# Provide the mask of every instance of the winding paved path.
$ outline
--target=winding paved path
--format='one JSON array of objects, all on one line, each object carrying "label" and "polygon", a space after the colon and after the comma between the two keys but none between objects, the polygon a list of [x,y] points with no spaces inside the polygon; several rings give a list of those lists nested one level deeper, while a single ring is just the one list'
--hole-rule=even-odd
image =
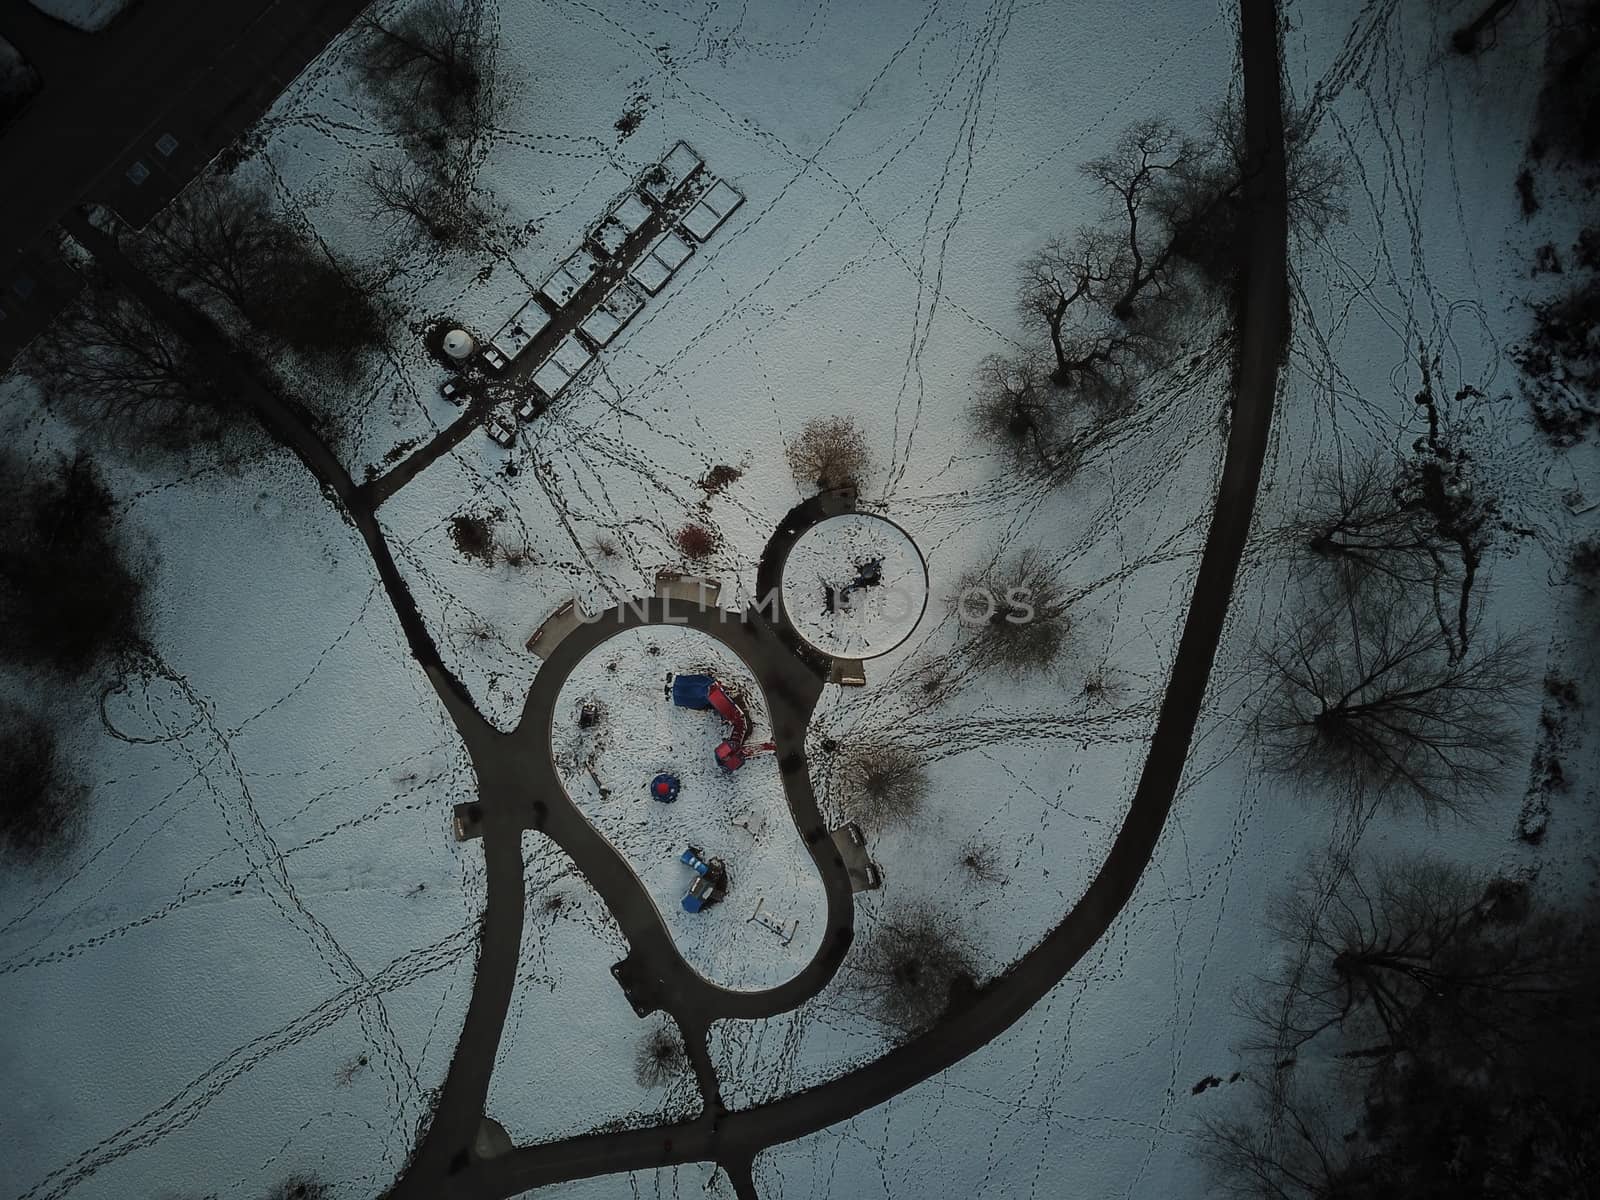
[{"label": "winding paved path", "polygon": [[[1205,692],[1253,512],[1287,335],[1286,196],[1275,0],[1240,0],[1250,237],[1235,303],[1240,340],[1228,450],[1189,611],[1145,766],[1124,824],[1084,898],[1040,944],[1008,971],[959,1002],[937,1028],[826,1084],[739,1112],[724,1110],[705,1040],[711,1021],[726,1017],[755,1018],[791,1009],[828,983],[848,948],[853,914],[847,878],[818,815],[803,751],[805,730],[822,685],[814,672],[754,613],[728,624],[716,611],[677,601],[651,600],[644,613],[618,613],[568,634],[540,669],[517,731],[502,735],[479,714],[465,688],[445,668],[381,533],[371,503],[313,428],[304,410],[266,385],[202,315],[163,293],[122,255],[112,239],[76,217],[66,223],[109,273],[194,344],[212,369],[283,443],[293,449],[360,530],[410,645],[462,734],[478,775],[489,886],[477,979],[460,1041],[430,1127],[391,1195],[392,1200],[494,1200],[557,1181],[688,1162],[718,1161],[746,1199],[756,1196],[751,1167],[758,1152],[853,1117],[948,1068],[1001,1034],[1050,991],[1105,932],[1133,892],[1154,851],[1178,785]],[[789,806],[827,889],[830,928],[816,957],[797,977],[771,991],[739,994],[707,982],[683,961],[649,896],[631,869],[566,796],[551,760],[548,723],[561,683],[584,655],[620,628],[673,619],[719,638],[751,666],[767,692]],[[520,834],[534,828],[560,843],[604,898],[631,945],[622,975],[638,1003],[670,1012],[681,1026],[706,1104],[698,1117],[669,1126],[579,1137],[481,1158],[473,1151],[504,1020],[515,984],[525,902]]]}]

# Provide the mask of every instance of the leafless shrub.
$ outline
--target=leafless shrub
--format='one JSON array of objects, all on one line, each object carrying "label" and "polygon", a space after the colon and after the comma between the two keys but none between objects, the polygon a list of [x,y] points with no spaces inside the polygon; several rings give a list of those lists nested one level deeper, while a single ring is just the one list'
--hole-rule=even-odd
[{"label": "leafless shrub", "polygon": [[870,1015],[890,1029],[908,1037],[932,1027],[948,1010],[954,989],[976,985],[977,969],[975,961],[951,914],[927,904],[903,904],[885,911],[847,962],[846,990],[863,1004]]},{"label": "leafless shrub", "polygon": [[1007,882],[999,847],[995,843],[972,839],[963,845],[958,856],[958,864],[973,882],[988,885],[1000,885]]},{"label": "leafless shrub", "polygon": [[592,553],[598,557],[606,559],[612,559],[618,557],[621,551],[618,541],[612,536],[608,534],[598,534],[589,542],[589,547]]},{"label": "leafless shrub", "polygon": [[685,557],[692,560],[700,560],[709,557],[717,549],[718,537],[714,531],[705,526],[696,524],[686,524],[674,533],[674,544]]},{"label": "leafless shrub", "polygon": [[359,1075],[363,1073],[369,1064],[369,1057],[364,1053],[352,1057],[341,1063],[335,1072],[335,1086],[344,1087],[350,1086]]},{"label": "leafless shrub", "polygon": [[655,1026],[639,1044],[635,1054],[635,1077],[641,1086],[651,1088],[666,1086],[674,1082],[686,1071],[688,1064],[683,1044],[672,1026],[664,1023]]},{"label": "leafless shrub", "polygon": [[786,453],[795,479],[802,484],[823,489],[859,486],[870,468],[870,454],[864,434],[851,416],[839,417],[817,417],[807,421],[798,437],[787,446]]},{"label": "leafless shrub", "polygon": [[925,763],[915,752],[893,744],[868,742],[854,747],[840,759],[838,781],[840,807],[849,818],[875,830],[911,823],[917,818],[930,791],[931,783]]},{"label": "leafless shrub", "polygon": [[1070,624],[1066,601],[1052,565],[1036,550],[1029,549],[962,574],[949,604],[962,629],[961,650],[968,669],[993,670],[1016,678],[1052,670],[1066,649]]},{"label": "leafless shrub", "polygon": [[1261,650],[1275,685],[1257,723],[1273,769],[1328,787],[1336,795],[1361,803],[1417,804],[1427,814],[1464,808],[1498,781],[1516,743],[1507,721],[1509,707],[1526,682],[1522,648],[1514,641],[1496,637],[1453,659],[1450,638],[1433,614],[1406,603],[1390,590],[1371,589],[1359,599],[1332,598],[1285,627],[1277,644]]}]

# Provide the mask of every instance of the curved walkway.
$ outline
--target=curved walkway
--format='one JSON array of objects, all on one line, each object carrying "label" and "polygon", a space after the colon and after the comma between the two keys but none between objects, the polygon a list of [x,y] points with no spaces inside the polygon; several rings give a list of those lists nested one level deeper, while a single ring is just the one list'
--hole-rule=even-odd
[{"label": "curved walkway", "polygon": [[1127,817],[1106,861],[1080,902],[1040,945],[925,1034],[827,1083],[746,1110],[653,1129],[575,1138],[519,1149],[434,1182],[434,1195],[467,1200],[495,1200],[562,1180],[693,1162],[714,1161],[725,1165],[741,1197],[755,1197],[750,1167],[759,1151],[849,1119],[936,1075],[993,1040],[1043,998],[1105,933],[1133,893],[1153,854],[1183,771],[1252,519],[1275,401],[1278,370],[1288,339],[1287,222],[1277,15],[1274,0],[1240,0],[1247,154],[1245,193],[1252,217],[1234,308],[1241,345],[1235,367],[1233,415],[1227,454],[1189,611],[1145,765]]}]

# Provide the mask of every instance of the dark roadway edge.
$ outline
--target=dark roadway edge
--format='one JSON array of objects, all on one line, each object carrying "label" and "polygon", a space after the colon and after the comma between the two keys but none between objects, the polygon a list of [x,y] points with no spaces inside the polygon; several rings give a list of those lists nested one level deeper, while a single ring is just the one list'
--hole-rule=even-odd
[{"label": "dark roadway edge", "polygon": [[1278,371],[1288,339],[1287,226],[1277,15],[1274,0],[1241,0],[1241,54],[1244,83],[1247,165],[1245,194],[1252,216],[1241,287],[1234,301],[1240,348],[1235,365],[1233,418],[1223,472],[1190,607],[1143,771],[1126,819],[1099,873],[1069,915],[1028,955],[965,1002],[935,1029],[826,1084],[710,1121],[700,1120],[629,1132],[586,1136],[521,1148],[432,1181],[433,1196],[494,1200],[565,1180],[693,1162],[725,1162],[742,1195],[754,1195],[749,1166],[760,1151],[854,1117],[946,1069],[990,1042],[1038,1003],[1103,935],[1132,894],[1151,858],[1177,790],[1206,689],[1251,521],[1270,429]]}]

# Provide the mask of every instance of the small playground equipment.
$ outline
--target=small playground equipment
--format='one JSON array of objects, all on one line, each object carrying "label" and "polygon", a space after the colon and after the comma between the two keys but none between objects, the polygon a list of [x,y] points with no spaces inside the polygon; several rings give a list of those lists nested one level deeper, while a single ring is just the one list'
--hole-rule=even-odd
[{"label": "small playground equipment", "polygon": [[731,772],[740,768],[754,755],[775,749],[775,744],[770,741],[753,745],[747,740],[753,726],[748,713],[713,676],[706,674],[668,674],[666,689],[676,706],[714,711],[732,727],[729,736],[715,748],[716,761],[723,770]]},{"label": "small playground equipment", "polygon": [[650,793],[652,798],[663,803],[674,803],[679,796],[681,784],[677,776],[667,773],[659,773],[651,781],[649,787]]},{"label": "small playground equipment", "polygon": [[681,903],[686,912],[697,913],[722,899],[726,892],[726,866],[720,858],[703,859],[700,849],[690,844],[680,855],[680,860],[694,871],[696,877],[683,897]]},{"label": "small playground equipment", "polygon": [[786,923],[783,919],[764,913],[764,895],[758,898],[757,906],[747,921],[758,923],[778,937],[786,947],[790,944],[798,929],[798,917]]}]

